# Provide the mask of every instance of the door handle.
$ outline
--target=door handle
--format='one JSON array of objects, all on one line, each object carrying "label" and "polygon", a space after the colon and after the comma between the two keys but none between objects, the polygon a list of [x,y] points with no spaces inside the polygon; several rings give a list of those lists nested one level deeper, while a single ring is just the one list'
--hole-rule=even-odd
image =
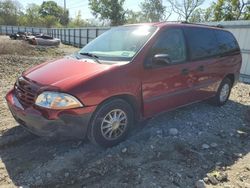
[{"label": "door handle", "polygon": [[182,69],[181,73],[183,74],[181,75],[188,75],[189,74],[189,70],[187,68],[183,68],[185,69]]},{"label": "door handle", "polygon": [[204,66],[202,65],[198,67],[197,70],[202,72],[203,70],[204,72]]}]

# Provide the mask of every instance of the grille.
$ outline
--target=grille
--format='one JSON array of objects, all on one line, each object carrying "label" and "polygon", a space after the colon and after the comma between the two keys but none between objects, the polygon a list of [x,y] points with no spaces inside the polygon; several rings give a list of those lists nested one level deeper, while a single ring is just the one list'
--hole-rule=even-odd
[{"label": "grille", "polygon": [[33,83],[27,80],[22,77],[19,77],[15,85],[15,92],[16,96],[19,101],[24,107],[28,107],[34,104],[36,95],[37,93],[38,87]]}]

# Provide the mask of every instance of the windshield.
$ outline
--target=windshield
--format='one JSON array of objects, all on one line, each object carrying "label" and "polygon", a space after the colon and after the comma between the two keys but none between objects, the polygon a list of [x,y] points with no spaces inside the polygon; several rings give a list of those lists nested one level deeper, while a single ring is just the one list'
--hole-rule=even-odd
[{"label": "windshield", "polygon": [[92,41],[79,51],[79,54],[92,54],[96,56],[99,60],[108,61],[130,61],[148,40],[152,35],[156,29],[156,27],[149,26],[145,26],[124,26],[113,28],[101,35],[99,37]]}]

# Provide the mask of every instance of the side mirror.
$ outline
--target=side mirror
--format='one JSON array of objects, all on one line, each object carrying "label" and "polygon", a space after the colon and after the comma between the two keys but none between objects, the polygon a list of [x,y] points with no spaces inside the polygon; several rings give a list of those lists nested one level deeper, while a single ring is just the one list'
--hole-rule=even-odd
[{"label": "side mirror", "polygon": [[154,57],[152,58],[152,62],[155,64],[167,64],[165,65],[170,64],[171,64],[171,59],[170,59],[168,54],[158,54],[154,55]]}]

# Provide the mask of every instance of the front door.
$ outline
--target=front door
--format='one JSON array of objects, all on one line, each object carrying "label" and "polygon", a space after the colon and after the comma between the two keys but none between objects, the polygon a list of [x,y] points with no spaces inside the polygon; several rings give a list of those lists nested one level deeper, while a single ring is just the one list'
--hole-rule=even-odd
[{"label": "front door", "polygon": [[[176,28],[169,28],[164,31],[162,31],[156,40],[151,49],[145,61],[145,65],[150,68],[145,68],[143,77],[142,82],[142,91],[144,106],[144,116],[149,117],[160,112],[172,109],[177,107],[191,102],[195,100],[192,93],[193,89],[193,83],[197,80],[192,64],[187,62],[186,47],[185,41],[182,29]],[[164,54],[169,56],[170,62],[169,64],[165,63],[156,62],[151,59],[157,54]]]}]

